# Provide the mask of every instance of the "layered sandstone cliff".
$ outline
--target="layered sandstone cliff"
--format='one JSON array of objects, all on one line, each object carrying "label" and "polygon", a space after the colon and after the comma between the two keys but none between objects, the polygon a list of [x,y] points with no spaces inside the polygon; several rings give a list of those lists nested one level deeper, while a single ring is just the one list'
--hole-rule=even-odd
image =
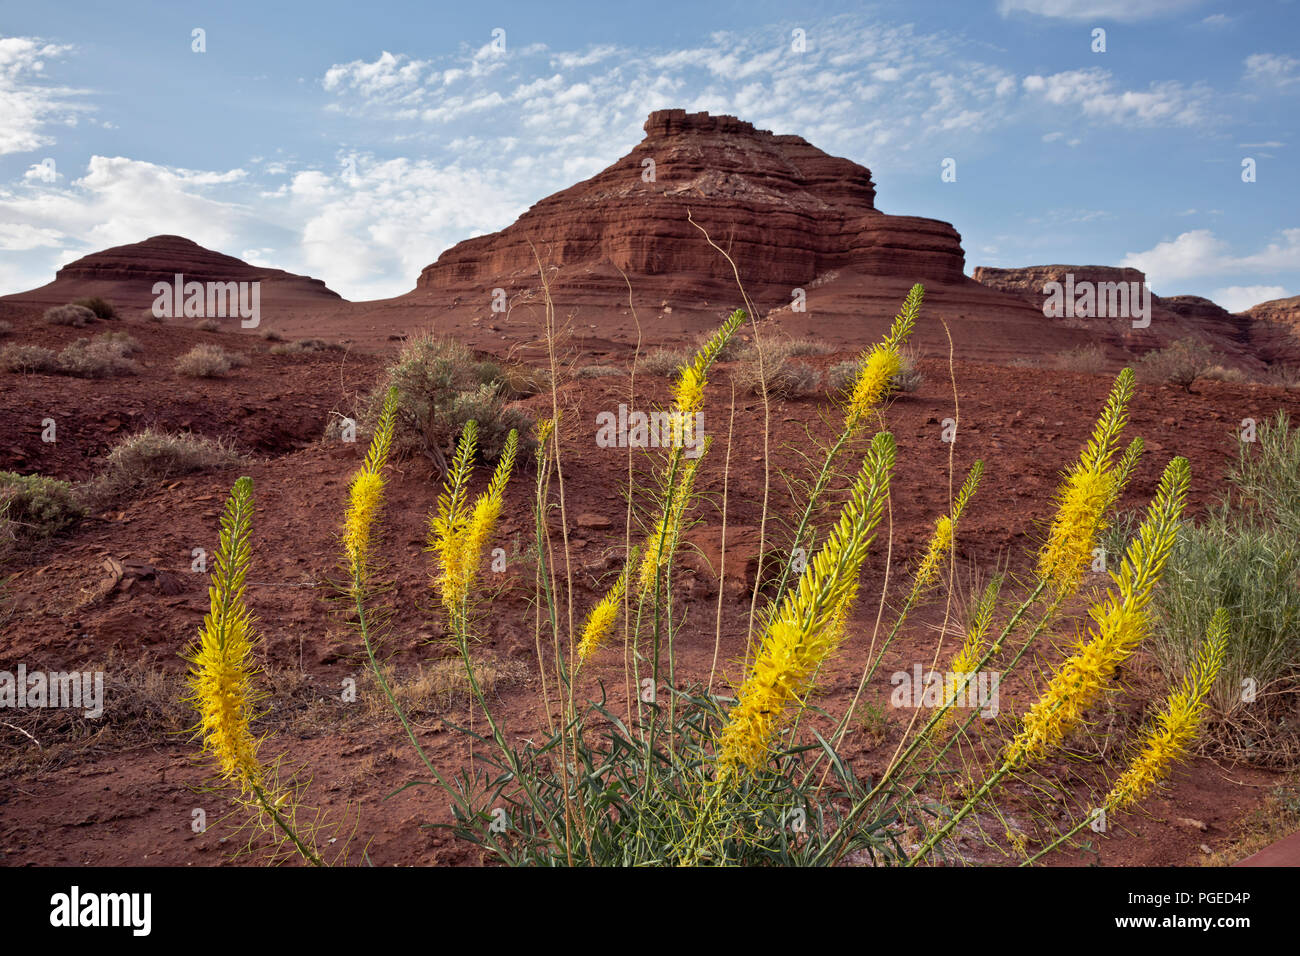
[{"label": "layered sandstone cliff", "polygon": [[565,274],[608,265],[634,276],[691,276],[731,280],[730,267],[705,241],[692,219],[733,257],[746,281],[789,288],[804,285],[829,271],[850,267],[863,274],[905,276],[915,281],[963,283],[964,258],[958,233],[949,223],[923,218],[886,215],[875,208],[875,187],[868,169],[852,161],[831,156],[796,135],[776,135],[731,116],[664,110],[652,113],[644,125],[646,136],[631,152],[595,176],[539,201],[508,228],[455,245],[422,271],[417,287],[430,290],[478,287],[536,275],[538,255]]}]

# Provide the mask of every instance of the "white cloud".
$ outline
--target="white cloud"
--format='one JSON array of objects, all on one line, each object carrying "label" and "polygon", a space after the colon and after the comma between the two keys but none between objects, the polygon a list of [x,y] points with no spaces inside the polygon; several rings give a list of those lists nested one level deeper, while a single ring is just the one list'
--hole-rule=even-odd
[{"label": "white cloud", "polygon": [[25,186],[17,192],[0,191],[0,222],[4,223],[0,244],[9,252],[31,252],[49,248],[60,250],[52,261],[47,254],[23,256],[23,265],[10,272],[11,292],[43,284],[52,278],[52,268],[85,253],[162,234],[180,234],[210,248],[227,248],[256,222],[246,206],[216,198],[208,194],[244,182],[243,170],[216,172],[171,168],[121,157],[92,156],[83,176],[64,186]]},{"label": "white cloud", "polygon": [[1249,55],[1244,61],[1246,81],[1285,87],[1300,82],[1300,59],[1288,55],[1262,53]]},{"label": "white cloud", "polygon": [[1166,240],[1143,252],[1128,253],[1120,264],[1144,270],[1150,283],[1167,295],[1177,281],[1210,276],[1231,276],[1254,273],[1272,273],[1300,270],[1300,228],[1282,229],[1280,241],[1271,242],[1257,252],[1241,255],[1234,255],[1229,243],[1218,238],[1208,229],[1193,230],[1181,234],[1172,240]]},{"label": "white cloud", "polygon": [[1107,19],[1129,22],[1159,17],[1181,12],[1199,4],[1202,0],[999,0],[999,12],[1005,17],[1014,13],[1028,13],[1046,17],[1076,20],[1090,20]]},{"label": "white cloud", "polygon": [[54,126],[74,124],[80,115],[89,111],[90,107],[73,100],[88,91],[43,84],[46,61],[69,53],[72,47],[47,43],[28,37],[0,36],[0,155],[32,151],[55,143],[49,129]]},{"label": "white cloud", "polygon": [[1153,82],[1147,91],[1118,90],[1110,72],[1099,67],[1091,67],[1044,76],[1033,74],[1024,77],[1022,85],[1025,92],[1051,106],[1077,106],[1085,116],[1099,121],[1148,125],[1200,126],[1207,122],[1205,103],[1209,92],[1202,88],[1189,88],[1175,81]]},{"label": "white cloud", "polygon": [[1233,21],[1233,18],[1221,13],[1207,16],[1200,21],[1200,24],[1207,27],[1218,28],[1226,26]]},{"label": "white cloud", "polygon": [[1231,312],[1242,312],[1257,304],[1275,299],[1288,297],[1288,293],[1284,286],[1270,285],[1256,285],[1252,286],[1231,286],[1215,290],[1209,298]]}]

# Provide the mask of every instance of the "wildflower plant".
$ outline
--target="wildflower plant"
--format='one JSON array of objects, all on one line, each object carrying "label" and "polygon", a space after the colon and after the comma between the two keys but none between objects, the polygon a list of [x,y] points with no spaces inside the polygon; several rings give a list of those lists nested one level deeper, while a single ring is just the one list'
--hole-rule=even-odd
[{"label": "wildflower plant", "polygon": [[249,541],[254,507],[252,479],[243,476],[235,483],[222,515],[220,537],[209,589],[210,606],[195,644],[185,657],[189,663],[188,685],[192,695],[187,698],[200,716],[194,733],[215,765],[220,780],[235,790],[237,800],[249,809],[254,826],[273,841],[273,858],[287,846],[313,866],[325,864],[314,845],[311,829],[298,826],[295,785],[282,783],[277,761],[268,764],[259,756],[260,742],[252,728],[258,703],[265,697],[257,683],[255,622],[246,602],[246,577],[252,558]]},{"label": "wildflower plant", "polygon": [[[762,543],[745,627],[753,639],[735,661],[727,692],[713,693],[714,675],[679,670],[678,642],[700,630],[673,566],[698,511],[727,505],[699,493],[710,445],[689,459],[678,445],[655,453],[629,451],[629,519],[618,574],[585,603],[574,586],[569,550],[556,333],[545,270],[542,270],[550,364],[551,412],[527,439],[535,472],[532,485],[534,639],[546,727],[531,737],[509,732],[477,680],[473,661],[479,630],[491,616],[472,613],[483,590],[476,575],[500,518],[516,501],[509,490],[521,439],[511,431],[487,486],[472,498],[477,422],[466,421],[430,516],[426,549],[437,612],[446,615],[473,699],[467,728],[473,763],[454,774],[437,767],[389,687],[375,649],[379,620],[371,605],[381,585],[377,555],[389,442],[399,399],[389,391],[370,449],[350,487],[341,543],[357,629],[377,681],[428,773],[427,780],[450,799],[451,823],[434,823],[509,865],[832,865],[848,859],[879,865],[923,863],[948,851],[959,829],[988,807],[998,816],[1010,782],[1035,773],[1050,788],[1043,759],[1090,732],[1090,715],[1120,692],[1119,673],[1150,631],[1152,594],[1160,582],[1185,503],[1191,470],[1181,458],[1167,468],[1122,563],[1104,595],[1087,586],[1086,568],[1143,451],[1140,438],[1120,445],[1135,391],[1132,371],[1119,373],[1078,461],[1065,471],[1045,536],[1024,577],[999,573],[975,604],[955,647],[945,647],[947,611],[933,659],[949,661],[954,680],[935,707],[916,709],[887,763],[874,774],[859,773],[842,755],[858,706],[872,714],[873,679],[913,610],[946,599],[970,509],[974,507],[986,464],[975,460],[910,574],[886,575],[875,609],[859,613],[869,559],[893,552],[889,516],[900,447],[884,424],[904,350],[920,319],[922,286],[914,285],[882,340],[860,355],[830,435],[812,442],[807,475],[797,483],[787,542],[811,555],[801,567],[783,560],[767,578],[762,574]],[[1020,716],[1012,733],[989,730],[983,758],[966,769],[969,786],[949,788],[958,755],[975,750],[974,711],[962,716],[962,692],[990,668],[1004,674],[1037,666],[1043,635],[1058,633],[1076,597],[1090,605],[1088,628],[1041,682],[1042,696]],[[1130,769],[1115,779],[1112,810],[1132,809],[1190,748],[1228,636],[1220,619],[1208,638],[1205,660],[1190,680],[1171,692],[1164,715],[1138,745]],[[668,414],[682,421],[709,406],[714,366],[751,311],[735,310],[691,355],[679,360]],[[851,700],[842,715],[824,713],[816,704],[819,682],[851,655],[864,661]],[[632,483],[634,453],[651,463],[653,482],[638,490]],[[1005,851],[1028,858],[1027,837],[1008,832]],[[1079,830],[1048,831],[1042,845],[1058,845]],[[621,650],[623,683],[606,685]],[[474,730],[477,714],[486,717],[487,730]]]}]

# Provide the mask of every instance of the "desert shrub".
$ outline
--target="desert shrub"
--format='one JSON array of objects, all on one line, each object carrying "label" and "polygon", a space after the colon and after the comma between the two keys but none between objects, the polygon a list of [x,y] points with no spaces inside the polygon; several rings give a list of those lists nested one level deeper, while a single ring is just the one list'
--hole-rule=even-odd
[{"label": "desert shrub", "polygon": [[272,327],[268,326],[263,328],[259,334],[263,340],[271,342],[284,342],[284,337],[279,331]]},{"label": "desert shrub", "polygon": [[575,372],[575,378],[581,379],[607,377],[615,376],[623,374],[623,370],[617,367],[604,365],[593,365],[581,367]]},{"label": "desert shrub", "polygon": [[669,376],[675,375],[680,366],[689,359],[685,351],[660,348],[652,351],[640,358],[638,362],[638,370],[652,375]]},{"label": "desert shrub", "polygon": [[1167,347],[1149,352],[1138,361],[1136,370],[1140,379],[1149,383],[1177,385],[1189,391],[1192,384],[1212,366],[1213,351],[1199,340],[1179,339]]},{"label": "desert shrub", "polygon": [[[336,343],[331,343],[318,339],[300,339],[292,342],[276,344],[270,348],[270,352],[277,355],[296,354],[307,352],[334,351],[341,351],[343,347]],[[279,342],[279,338],[273,340]]]},{"label": "desert shrub", "polygon": [[0,366],[10,372],[40,372],[51,373],[59,370],[58,356],[53,350],[38,346],[21,345],[14,343],[0,348]]},{"label": "desert shrub", "polygon": [[1287,389],[1293,389],[1300,388],[1300,368],[1293,366],[1279,364],[1269,368],[1265,374],[1265,383]]},{"label": "desert shrub", "polygon": [[47,324],[69,326],[81,328],[96,318],[95,313],[84,306],[72,304],[48,308],[43,315],[43,321]]},{"label": "desert shrub", "polygon": [[788,355],[796,357],[813,356],[822,356],[832,354],[838,350],[836,346],[823,340],[802,338],[791,340],[786,346]]},{"label": "desert shrub", "polygon": [[200,331],[211,332],[220,332],[222,328],[220,323],[216,319],[210,318],[205,318],[196,323],[195,328]]},{"label": "desert shrub", "polygon": [[6,336],[12,332],[12,325],[8,322],[0,319],[0,337]]},{"label": "desert shrub", "polygon": [[893,390],[908,393],[918,391],[924,380],[924,376],[919,367],[919,354],[916,349],[909,346],[899,350],[900,358],[900,364],[899,371],[890,378],[890,385]]},{"label": "desert shrub", "polygon": [[[550,376],[548,370],[534,367],[516,362],[506,362],[498,366],[497,377],[502,384],[502,395],[509,400],[524,398],[542,393],[550,389]],[[485,363],[485,365],[491,365],[496,363]]]},{"label": "desert shrub", "polygon": [[89,309],[98,319],[109,320],[117,318],[117,313],[115,307],[101,296],[78,298],[72,304]]},{"label": "desert shrub", "polygon": [[220,346],[204,344],[196,346],[176,360],[174,368],[178,374],[189,377],[206,378],[221,377],[228,373],[234,365],[231,354]]},{"label": "desert shrub", "polygon": [[826,376],[827,390],[833,394],[843,394],[855,380],[859,367],[859,362],[852,360],[835,363],[827,369]]},{"label": "desert shrub", "polygon": [[127,356],[140,349],[138,342],[123,333],[110,333],[90,339],[79,339],[65,347],[57,357],[59,370],[65,374],[88,378],[104,378],[135,374],[140,367]]},{"label": "desert shrub", "polygon": [[136,338],[123,331],[111,331],[102,333],[93,337],[93,341],[97,343],[104,343],[105,347],[112,347],[124,356],[130,356],[141,353],[144,349]]},{"label": "desert shrub", "polygon": [[24,475],[0,470],[0,557],[5,557],[13,549],[25,542],[48,539],[73,527],[84,517],[86,510],[77,498],[69,482],[37,475]]},{"label": "desert shrub", "polygon": [[125,438],[115,445],[106,457],[103,471],[85,487],[86,499],[98,507],[102,507],[145,485],[193,473],[232,466],[243,460],[233,447],[222,441],[191,433],[172,433],[149,428]]},{"label": "desert shrub", "polygon": [[[1157,598],[1158,624],[1152,649],[1165,672],[1179,679],[1194,667],[1200,638],[1217,608],[1228,608],[1231,638],[1223,671],[1212,698],[1217,725],[1210,742],[1235,756],[1267,764],[1300,756],[1294,729],[1300,645],[1300,544],[1294,536],[1277,528],[1242,525],[1230,511],[1219,511],[1198,523],[1184,522],[1170,558],[1168,577]],[[1247,701],[1242,694],[1248,680],[1253,682],[1256,697]]]},{"label": "desert shrub", "polygon": [[[1300,428],[1291,428],[1288,416],[1283,411],[1259,426],[1255,442],[1238,441],[1238,459],[1229,473],[1230,496],[1200,523],[1184,523],[1170,561],[1171,573],[1166,587],[1158,594],[1159,625],[1155,647],[1156,657],[1168,672],[1181,678],[1195,658],[1197,628],[1204,628],[1217,607],[1228,608],[1231,638],[1223,674],[1213,697],[1218,725],[1212,742],[1235,755],[1267,763],[1300,758],[1300,727],[1296,722],[1300,705]],[[1254,681],[1256,699],[1243,700],[1243,681]]]},{"label": "desert shrub", "polygon": [[1099,374],[1105,372],[1109,365],[1105,350],[1100,345],[1091,344],[1060,353],[1056,357],[1056,365],[1065,370],[1085,374]]},{"label": "desert shrub", "polygon": [[446,457],[467,421],[473,419],[479,423],[479,454],[489,463],[499,457],[510,429],[526,430],[531,420],[522,410],[508,406],[500,368],[495,363],[478,360],[466,346],[451,339],[425,335],[407,341],[395,363],[387,369],[383,385],[369,396],[361,411],[361,421],[371,424],[377,419],[389,387],[396,388],[398,400],[394,446],[400,455],[419,454],[429,457],[440,469],[446,466]]},{"label": "desert shrub", "polygon": [[738,389],[754,394],[761,394],[764,378],[768,394],[776,397],[793,398],[809,394],[816,390],[821,381],[821,373],[806,363],[788,358],[775,363],[770,355],[765,354],[761,371],[758,361],[744,363],[736,372],[734,378]]},{"label": "desert shrub", "polygon": [[1229,473],[1229,479],[1241,508],[1256,522],[1274,521],[1294,536],[1300,539],[1300,427],[1292,427],[1289,415],[1280,409],[1273,418],[1258,424],[1254,442],[1237,441],[1237,459]]},{"label": "desert shrub", "polygon": [[1213,365],[1208,367],[1201,373],[1201,377],[1213,380],[1234,383],[1243,383],[1248,381],[1248,377],[1241,369],[1233,367],[1226,367],[1222,365]]}]

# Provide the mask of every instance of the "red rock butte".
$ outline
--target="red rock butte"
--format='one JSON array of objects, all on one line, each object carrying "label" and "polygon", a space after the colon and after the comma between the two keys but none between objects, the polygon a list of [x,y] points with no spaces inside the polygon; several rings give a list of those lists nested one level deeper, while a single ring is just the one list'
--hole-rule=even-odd
[{"label": "red rock butte", "polygon": [[453,289],[536,278],[535,252],[563,273],[607,264],[632,276],[691,276],[735,282],[729,266],[691,223],[691,218],[736,260],[744,282],[789,289],[805,285],[833,270],[852,268],[865,274],[905,276],[915,281],[963,282],[964,257],[958,232],[948,223],[924,218],[888,215],[875,209],[875,186],[867,167],[827,154],[796,135],[776,135],[732,116],[672,109],[652,112],[644,125],[646,136],[632,151],[595,176],[541,200],[504,230],[458,243],[420,273],[418,289]]},{"label": "red rock butte", "polygon": [[321,280],[273,268],[254,266],[238,258],[208,249],[184,237],[173,235],[159,235],[137,242],[114,247],[87,255],[61,267],[52,282],[31,291],[4,297],[12,300],[43,304],[61,304],[83,296],[103,296],[123,308],[148,308],[154,300],[153,287],[155,282],[173,282],[176,273],[184,274],[185,281],[210,282],[259,281],[263,305],[291,307],[298,305],[336,305],[345,301]]}]

